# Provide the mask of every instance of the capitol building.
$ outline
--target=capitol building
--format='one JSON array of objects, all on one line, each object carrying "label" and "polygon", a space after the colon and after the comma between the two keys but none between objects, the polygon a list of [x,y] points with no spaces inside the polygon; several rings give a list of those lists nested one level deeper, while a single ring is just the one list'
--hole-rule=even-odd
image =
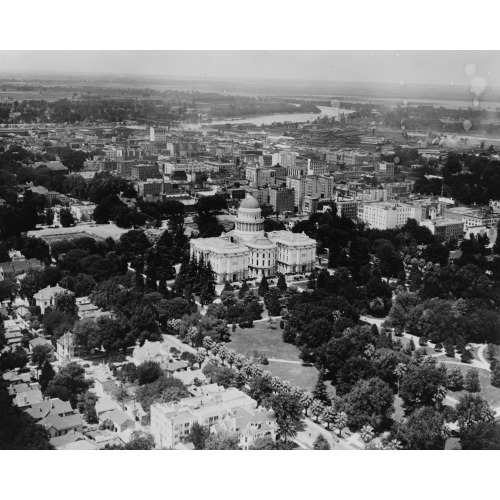
[{"label": "capitol building", "polygon": [[205,261],[209,261],[216,276],[216,283],[240,281],[249,278],[259,278],[263,276],[274,276],[278,273],[310,272],[314,269],[316,257],[316,241],[308,237],[303,233],[293,233],[289,231],[275,231],[264,234],[264,223],[258,201],[248,193],[246,198],[241,202],[233,230],[218,237],[192,239],[190,243],[190,252],[199,260],[202,254]]}]

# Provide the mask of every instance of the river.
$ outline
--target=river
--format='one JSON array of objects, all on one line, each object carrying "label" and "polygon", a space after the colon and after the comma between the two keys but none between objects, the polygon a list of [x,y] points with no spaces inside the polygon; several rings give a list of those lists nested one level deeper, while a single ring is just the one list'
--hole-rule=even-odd
[{"label": "river", "polygon": [[203,125],[220,125],[229,123],[233,125],[242,124],[253,124],[257,126],[266,125],[270,125],[275,122],[282,122],[301,123],[314,120],[317,118],[321,118],[326,116],[331,117],[337,117],[342,113],[347,114],[345,115],[355,112],[352,110],[322,106],[316,106],[320,109],[320,113],[292,113],[267,115],[238,119],[214,120],[210,123],[194,124],[183,124],[183,126],[191,129],[195,129],[199,128]]}]

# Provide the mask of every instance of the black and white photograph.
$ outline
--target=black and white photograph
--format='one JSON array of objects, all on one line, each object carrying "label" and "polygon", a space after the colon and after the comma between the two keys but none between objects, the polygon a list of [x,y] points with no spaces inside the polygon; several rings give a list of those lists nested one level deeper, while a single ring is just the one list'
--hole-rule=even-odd
[{"label": "black and white photograph", "polygon": [[[169,17],[160,42],[142,48],[128,37],[135,31],[104,24],[101,15],[82,26],[83,44],[73,49],[68,25],[55,47],[43,47],[44,28],[21,47],[17,37],[0,49],[0,445],[2,463],[14,460],[25,472],[52,462],[78,496],[90,493],[91,479],[109,465],[125,485],[141,486],[142,467],[162,461],[159,477],[178,462],[192,468],[183,482],[195,481],[201,463],[219,464],[218,488],[255,489],[254,473],[261,459],[293,490],[293,469],[309,459],[327,468],[316,476],[326,481],[333,465],[352,460],[362,469],[391,456],[395,464],[417,451],[457,451],[446,456],[463,463],[463,451],[500,450],[500,50],[468,44],[448,48],[404,45],[404,25],[379,27],[394,32],[388,47],[378,48],[370,36],[351,48],[348,39],[301,48],[283,26],[262,9],[262,25],[246,29],[222,18],[191,25],[188,17]],[[342,477],[340,471],[335,479],[344,494],[355,497],[360,475]],[[408,461],[407,474],[435,475],[441,454],[433,466]],[[176,18],[192,38],[188,49],[168,27]],[[110,29],[112,44],[92,45],[85,37]],[[277,30],[277,39],[254,46],[252,37],[264,37],[267,30]],[[226,38],[220,49],[209,46],[211,32]],[[249,47],[232,47],[231,38],[248,37]],[[278,451],[282,454],[213,453],[221,451]],[[248,469],[248,478],[232,476],[237,463]],[[66,468],[69,455],[87,475]],[[356,17],[342,18],[355,35]],[[196,495],[215,495],[199,482]],[[132,459],[138,472],[126,477]],[[404,494],[400,483],[394,482],[394,494]],[[39,480],[57,489],[49,475]],[[295,451],[331,451],[304,455]]]}]

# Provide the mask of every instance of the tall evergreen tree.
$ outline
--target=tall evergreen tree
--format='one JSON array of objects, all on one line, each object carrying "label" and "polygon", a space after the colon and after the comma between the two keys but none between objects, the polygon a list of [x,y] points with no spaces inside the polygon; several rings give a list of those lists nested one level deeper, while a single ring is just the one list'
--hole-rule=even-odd
[{"label": "tall evergreen tree", "polygon": [[280,291],[285,292],[287,289],[288,288],[286,282],[285,275],[282,273],[280,273],[278,278],[277,287]]},{"label": "tall evergreen tree", "polygon": [[258,289],[258,293],[260,297],[264,297],[265,295],[269,290],[269,286],[268,281],[266,276],[264,275],[262,278],[261,282]]},{"label": "tall evergreen tree", "polygon": [[49,383],[55,376],[56,375],[54,370],[50,363],[51,362],[46,361],[43,366],[39,377],[39,381],[40,387],[43,393],[45,391]]},{"label": "tall evergreen tree", "polygon": [[312,393],[314,399],[318,400],[327,405],[330,405],[330,399],[328,396],[324,382],[324,373],[320,372],[318,375],[317,381]]},{"label": "tall evergreen tree", "polygon": [[241,288],[238,292],[238,298],[240,299],[244,298],[246,294],[249,290],[249,287],[246,281],[244,281]]},{"label": "tall evergreen tree", "polygon": [[157,290],[157,274],[156,265],[152,261],[148,266],[146,274],[146,281],[145,288],[147,292],[156,292]]}]

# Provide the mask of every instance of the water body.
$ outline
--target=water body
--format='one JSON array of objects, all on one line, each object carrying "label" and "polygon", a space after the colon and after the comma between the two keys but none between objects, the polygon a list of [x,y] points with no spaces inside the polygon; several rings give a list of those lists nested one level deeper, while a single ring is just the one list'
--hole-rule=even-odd
[{"label": "water body", "polygon": [[331,117],[337,117],[342,113],[347,114],[345,115],[355,112],[352,110],[322,106],[317,106],[321,113],[298,113],[276,114],[229,120],[231,119],[221,120],[214,120],[210,123],[196,124],[183,124],[183,126],[190,128],[199,128],[203,125],[220,125],[229,123],[233,125],[244,124],[253,124],[257,126],[266,125],[270,125],[275,122],[281,122],[302,123],[315,120],[317,118],[322,118],[326,116]]}]

